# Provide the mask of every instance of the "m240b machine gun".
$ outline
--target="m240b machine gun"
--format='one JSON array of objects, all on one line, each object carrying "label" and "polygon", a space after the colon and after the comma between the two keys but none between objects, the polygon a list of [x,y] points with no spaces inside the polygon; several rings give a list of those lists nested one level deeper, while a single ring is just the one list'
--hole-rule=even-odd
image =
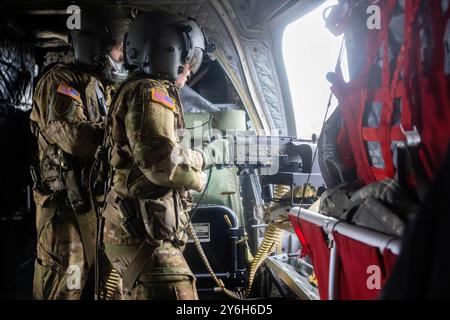
[{"label": "m240b machine gun", "polygon": [[[227,135],[223,138],[229,140],[230,158],[230,164],[236,166],[240,175],[255,175],[260,177],[262,196],[265,201],[288,202],[293,205],[299,205],[298,198],[305,198],[305,194],[306,188],[312,187],[319,194],[323,188],[324,182],[318,166],[314,164],[314,154],[318,144],[311,141],[292,137],[278,136],[238,135]],[[290,188],[290,197],[281,201],[274,192],[274,186],[284,186]],[[301,191],[299,195],[299,187]]]}]

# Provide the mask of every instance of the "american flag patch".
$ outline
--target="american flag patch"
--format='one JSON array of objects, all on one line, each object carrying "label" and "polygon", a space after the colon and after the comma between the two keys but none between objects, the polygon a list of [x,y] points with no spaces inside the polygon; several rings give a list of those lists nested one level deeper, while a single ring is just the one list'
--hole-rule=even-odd
[{"label": "american flag patch", "polygon": [[152,88],[151,91],[151,98],[152,100],[161,104],[164,106],[165,106],[173,111],[175,110],[175,103],[174,99],[162,91],[156,88]]},{"label": "american flag patch", "polygon": [[81,100],[80,93],[76,90],[69,86],[65,84],[59,84],[58,89],[57,87],[57,92],[70,97],[74,99],[79,102],[81,102]]}]

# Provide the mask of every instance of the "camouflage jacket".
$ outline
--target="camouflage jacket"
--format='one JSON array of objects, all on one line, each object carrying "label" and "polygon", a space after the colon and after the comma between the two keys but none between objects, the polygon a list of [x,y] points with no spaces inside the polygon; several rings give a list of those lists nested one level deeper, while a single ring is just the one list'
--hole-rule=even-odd
[{"label": "camouflage jacket", "polygon": [[104,130],[101,108],[105,113],[107,99],[104,95],[105,90],[99,80],[86,72],[79,66],[75,64],[58,64],[45,73],[36,85],[33,100],[33,106],[30,118],[33,131],[38,138],[39,150],[39,166],[42,183],[54,191],[62,190],[64,182],[59,181],[61,170],[62,161],[58,162],[58,157],[63,153],[70,157],[73,162],[72,165],[80,175],[91,163],[97,147],[101,144]]},{"label": "camouflage jacket", "polygon": [[112,188],[121,199],[130,199],[136,211],[141,211],[141,216],[146,226],[147,233],[155,240],[172,240],[176,232],[186,221],[185,212],[190,208],[191,202],[189,190],[192,189],[200,191],[203,186],[203,178],[202,173],[203,157],[200,152],[185,148],[180,145],[181,135],[177,134],[185,128],[182,106],[179,97],[179,90],[170,82],[157,80],[141,75],[134,75],[119,88],[112,106],[112,124],[110,138],[109,158],[112,169]]}]

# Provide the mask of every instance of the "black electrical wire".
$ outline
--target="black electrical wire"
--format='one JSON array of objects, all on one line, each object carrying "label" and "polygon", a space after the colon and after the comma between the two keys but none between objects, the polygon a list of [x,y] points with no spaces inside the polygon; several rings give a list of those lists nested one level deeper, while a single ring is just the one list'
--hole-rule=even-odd
[{"label": "black electrical wire", "polygon": [[[212,166],[209,168],[209,172],[206,184],[200,196],[193,209],[191,209],[191,214],[188,221],[186,225],[183,229],[184,232],[186,229],[192,221],[193,217],[194,217],[196,212],[204,197],[209,186],[210,180],[211,182],[212,171],[213,167]],[[213,114],[211,114],[208,121],[199,126],[188,128],[186,129],[193,129],[202,127],[208,124],[208,128],[211,133],[212,128],[211,125],[211,121],[213,118]]]},{"label": "black electrical wire", "polygon": [[99,284],[100,274],[100,252],[99,252],[101,244],[102,226],[102,218],[99,210],[98,205],[95,199],[95,190],[94,175],[97,174],[99,168],[101,164],[101,155],[97,153],[94,162],[91,167],[89,174],[88,180],[89,186],[89,192],[91,203],[91,205],[94,210],[96,217],[96,243],[95,258],[94,271],[95,293],[95,299],[99,300],[101,295],[100,290]]},{"label": "black electrical wire", "polygon": [[207,181],[203,190],[200,196],[193,209],[191,209],[191,214],[187,223],[184,229],[183,228],[183,232],[192,221],[199,206],[203,200],[204,197],[208,188],[209,184],[211,180],[212,172],[212,167],[209,168],[209,173]]},{"label": "black electrical wire", "polygon": [[[312,162],[312,166],[313,166],[318,152],[318,148],[323,135],[323,128],[327,119],[333,96],[333,93],[331,92],[329,97],[327,106],[325,114],[323,119],[321,131],[313,156]],[[300,217],[301,210],[306,193],[307,185],[308,187],[310,179],[312,172],[312,167],[310,171],[308,174],[308,176],[303,188],[302,195],[301,199],[300,200],[299,208],[298,212],[296,216],[297,222],[301,230]],[[345,38],[343,37],[341,45],[339,54],[336,65],[336,70],[341,64],[345,42]],[[294,190],[291,190],[292,193],[294,193]]]},{"label": "black electrical wire", "polygon": [[192,127],[185,128],[188,130],[192,130],[198,128],[200,128],[206,125],[210,125],[209,126],[211,130],[211,121],[213,118],[213,114],[211,114],[208,120],[200,125]]}]

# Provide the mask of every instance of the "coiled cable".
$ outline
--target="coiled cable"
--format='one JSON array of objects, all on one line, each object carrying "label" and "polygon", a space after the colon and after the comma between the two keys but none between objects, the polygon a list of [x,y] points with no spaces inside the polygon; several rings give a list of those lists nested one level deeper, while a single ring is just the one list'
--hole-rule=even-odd
[{"label": "coiled cable", "polygon": [[248,270],[248,277],[246,289],[243,291],[234,291],[227,289],[221,279],[218,278],[214,272],[204,251],[193,227],[192,223],[187,224],[187,231],[194,241],[195,247],[204,265],[215,282],[228,297],[238,300],[243,300],[249,297],[255,277],[257,271],[261,265],[266,259],[276,248],[281,241],[282,237],[282,231],[278,226],[286,220],[281,220],[277,221],[273,220],[268,225],[262,242]]},{"label": "coiled cable", "polygon": [[245,292],[245,297],[248,297],[250,295],[252,287],[255,277],[257,271],[261,265],[267,258],[271,253],[275,251],[282,239],[282,230],[277,226],[283,221],[272,221],[268,224],[262,243],[258,249],[253,261],[249,268],[247,286]]}]

